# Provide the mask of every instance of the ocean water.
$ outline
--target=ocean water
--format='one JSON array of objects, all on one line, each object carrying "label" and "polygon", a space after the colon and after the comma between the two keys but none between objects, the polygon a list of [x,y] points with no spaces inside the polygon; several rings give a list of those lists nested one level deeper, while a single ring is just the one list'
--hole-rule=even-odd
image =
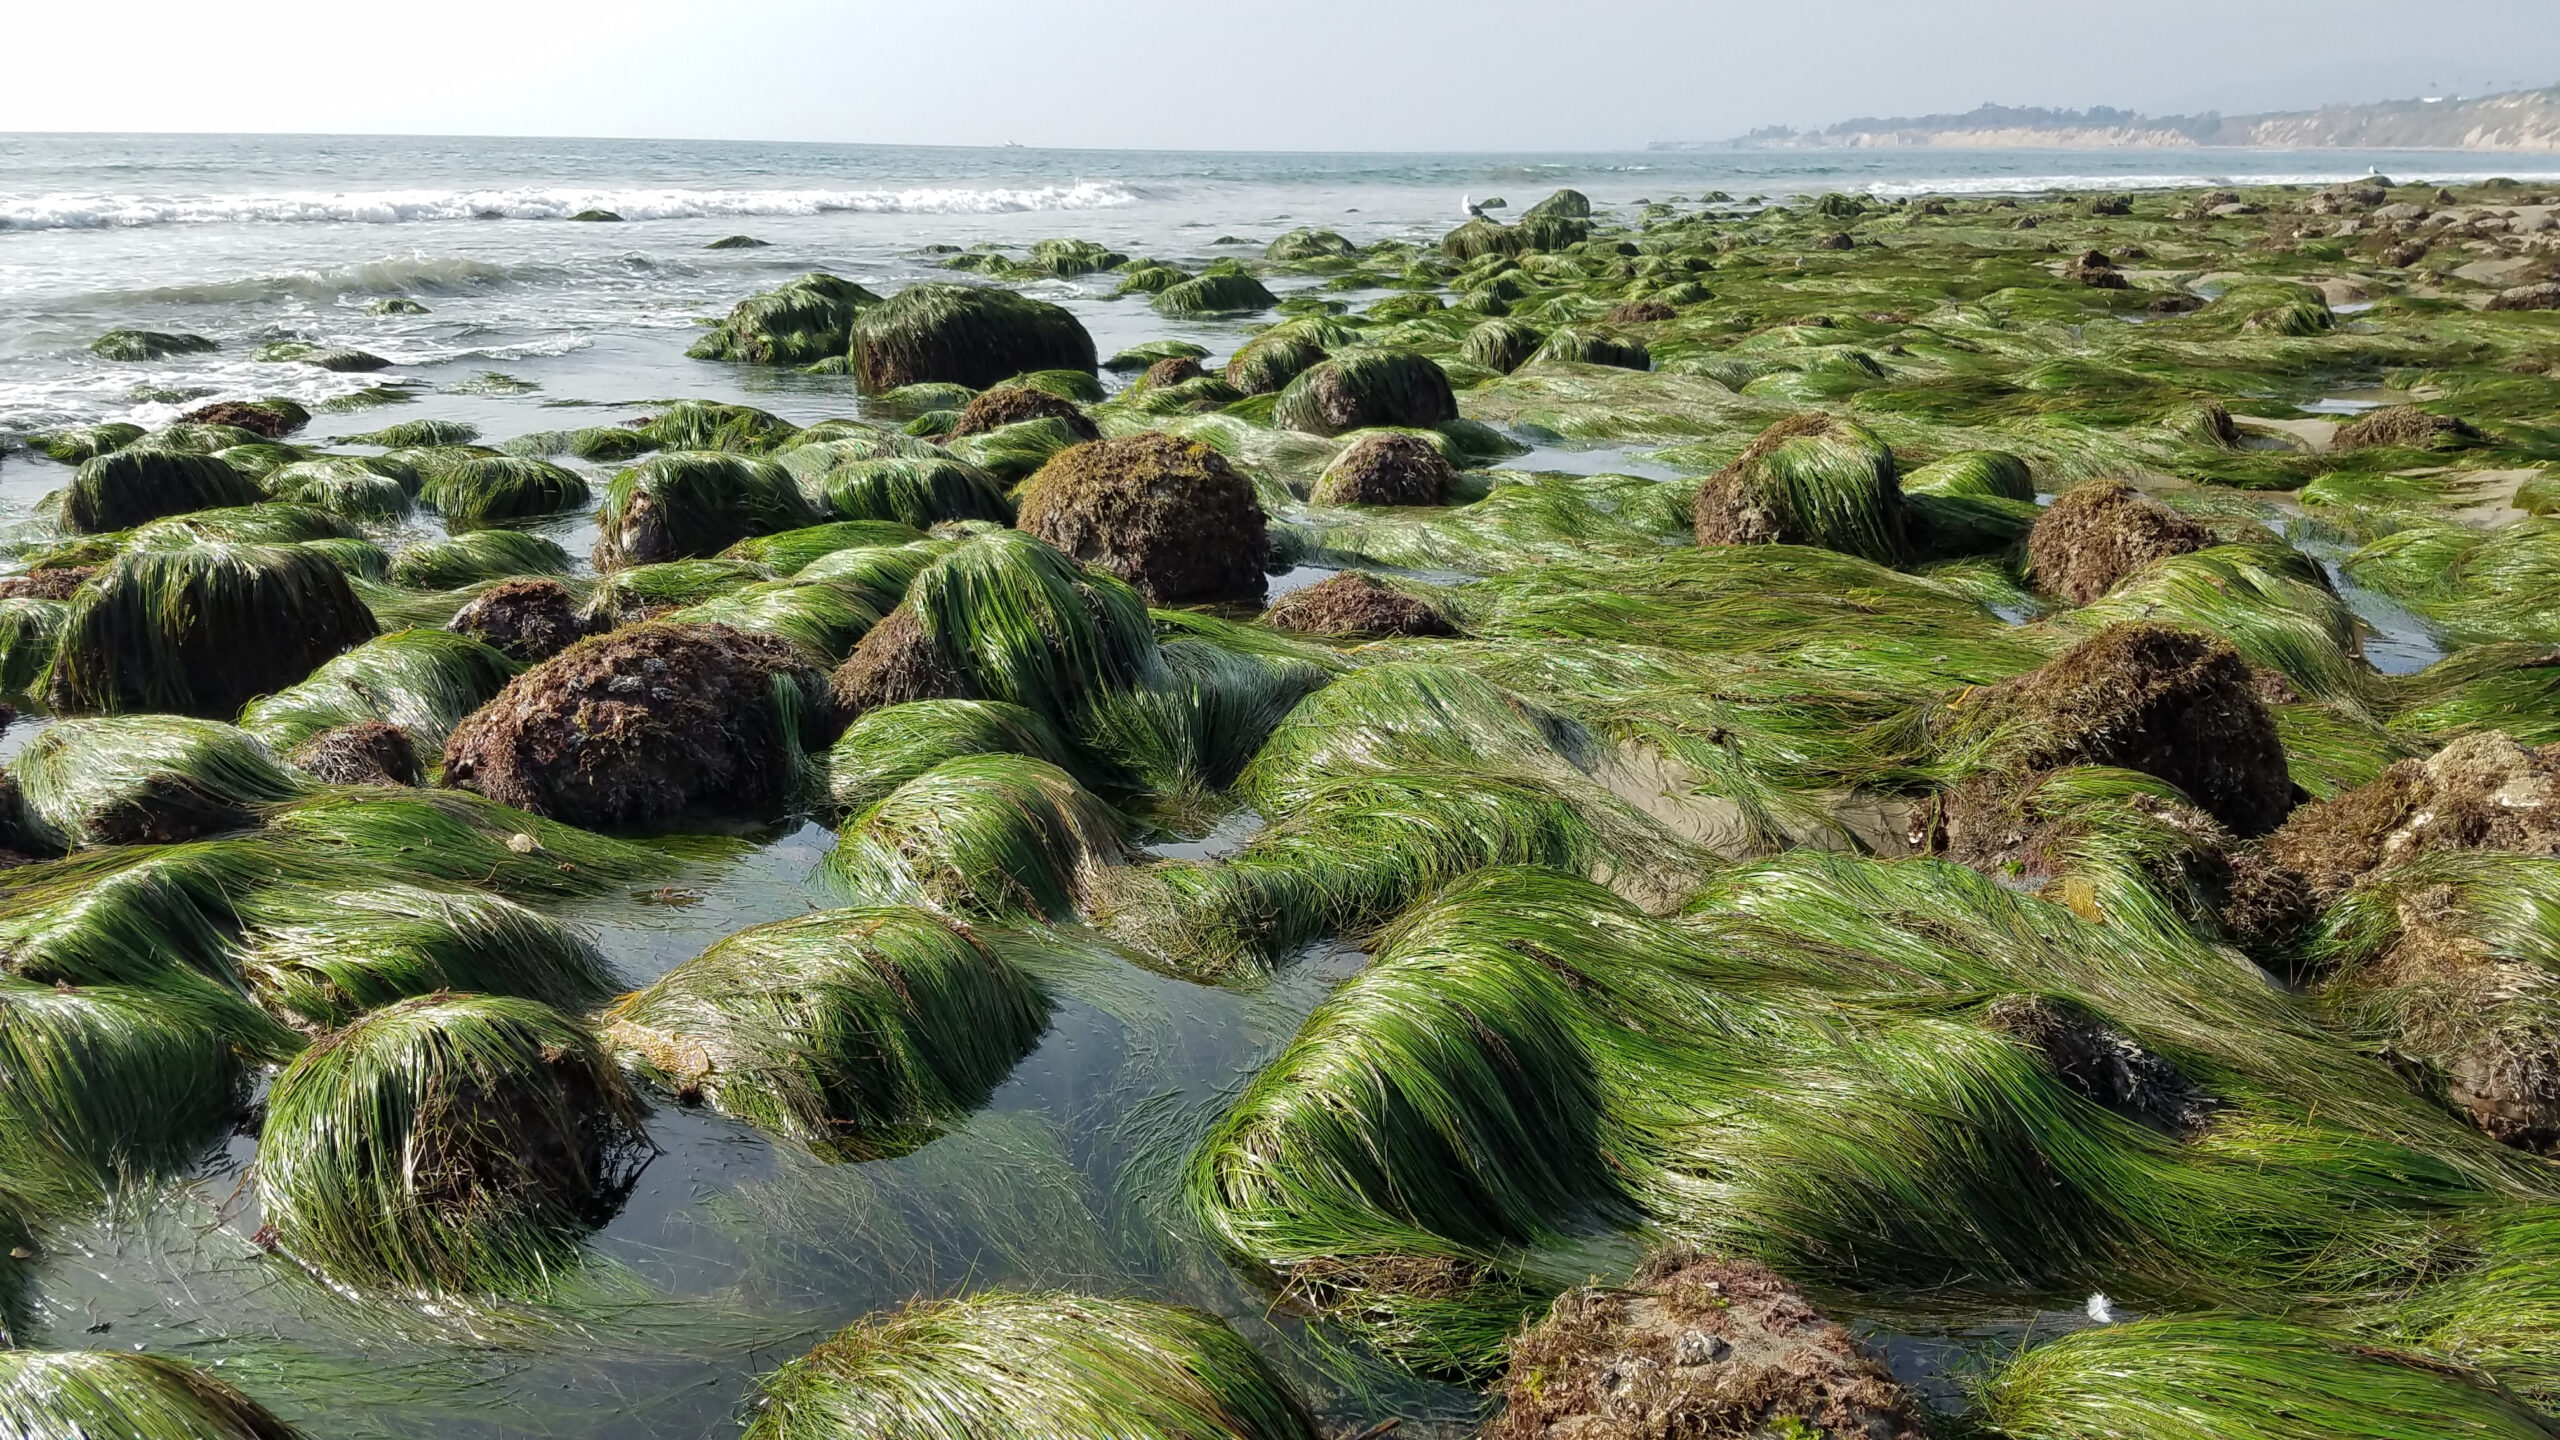
[{"label": "ocean water", "polygon": [[[1123,153],[540,140],[0,136],[0,434],[110,418],[157,424],[204,400],[289,393],[313,405],[389,380],[412,386],[415,404],[320,415],[303,438],[320,440],[406,418],[462,418],[494,438],[626,419],[674,396],[747,400],[800,422],[860,412],[849,382],[685,360],[698,320],[793,275],[824,268],[883,291],[942,274],[921,247],[1076,236],[1186,263],[1253,252],[1284,229],[1325,225],[1357,239],[1436,236],[1461,219],[1460,197],[1503,196],[1516,209],[1569,184],[1608,209],[1699,194],[2016,192],[2358,177],[2560,179],[2508,157],[2390,153],[1684,152],[1562,156]],[[1464,1434],[1472,1395],[1399,1379],[1285,1314],[1221,1263],[1175,1204],[1180,1159],[1229,1091],[1274,1053],[1360,956],[1320,948],[1258,992],[1219,991],[1154,975],[1062,942],[1044,966],[1061,1002],[1051,1033],[968,1125],[909,1156],[859,1165],[816,1165],[713,1117],[662,1109],[650,1123],[658,1149],[620,1215],[596,1237],[594,1270],[546,1305],[454,1307],[344,1294],[258,1248],[252,1138],[234,1138],[195,1174],[43,1240],[34,1343],[152,1348],[213,1366],[318,1436],[690,1436],[729,1433],[752,1404],[753,1379],[838,1325],[912,1297],[1004,1284],[1158,1296],[1224,1313],[1348,1426],[1402,1414],[1412,1435]],[[643,984],[734,930],[827,903],[809,879],[833,837],[809,825],[744,841],[663,891],[572,908],[628,984]],[[1228,352],[1244,325],[1167,322],[1100,276],[1030,287],[1080,314],[1105,350],[1171,333]],[[1975,1324],[2005,1334],[2058,1317],[1982,1316],[1930,1329],[1899,1320],[1889,1341],[1898,1369],[1927,1384]],[[222,343],[214,354],[129,365],[94,359],[87,342],[119,325],[201,333]],[[392,359],[389,372],[349,377],[249,359],[257,343],[286,337],[357,347]],[[67,472],[23,451],[0,458],[0,522],[22,518]],[[1547,446],[1519,464],[1577,472],[1642,463]],[[389,296],[419,300],[427,314],[377,317],[367,307]],[[753,251],[704,248],[736,232],[772,242]],[[622,213],[622,224],[570,223],[588,207]]]},{"label": "ocean water", "polygon": [[[447,395],[438,408],[499,435],[543,427],[544,403],[749,394],[792,419],[847,409],[845,383],[761,380],[681,357],[697,319],[792,275],[825,268],[882,290],[936,273],[919,247],[1074,236],[1184,262],[1248,253],[1294,225],[1325,225],[1360,240],[1435,236],[1461,220],[1461,198],[1505,197],[1516,209],[1569,184],[1607,208],[1722,190],[1738,197],[1845,189],[1890,195],[2346,178],[2379,170],[2399,178],[2538,177],[2517,157],[2377,152],[1645,152],[1611,155],[1360,155],[1073,151],[526,139],[0,135],[0,434],[110,418],[155,424],[202,400],[285,393],[313,403],[382,381],[249,360],[258,342],[294,337],[362,347],[397,362],[390,375],[443,390],[495,369],[542,387],[515,398]],[[1107,302],[1110,279],[1038,286],[1083,315],[1105,346],[1176,330],[1135,302]],[[196,332],[223,342],[220,352],[138,365],[97,361],[85,345],[118,325]],[[375,316],[366,307],[389,296],[425,303],[427,315]],[[707,243],[740,232],[771,242],[764,250],[707,251]],[[570,223],[585,209],[613,210],[625,224]],[[1235,327],[1189,327],[1214,346],[1233,342]],[[149,395],[197,391],[183,405]]]}]

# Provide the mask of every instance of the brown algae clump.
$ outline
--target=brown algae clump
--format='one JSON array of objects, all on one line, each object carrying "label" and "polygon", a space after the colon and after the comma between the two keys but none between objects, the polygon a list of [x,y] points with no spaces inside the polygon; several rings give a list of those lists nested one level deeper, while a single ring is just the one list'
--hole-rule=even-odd
[{"label": "brown algae clump", "polygon": [[1265,514],[1250,481],[1209,446],[1153,432],[1071,446],[1050,459],[1023,489],[1019,526],[1083,564],[1116,575],[1158,604],[1220,600],[1260,600],[1270,551]]},{"label": "brown algae clump", "polygon": [[2121,482],[2095,482],[2070,489],[2039,516],[2027,540],[2028,569],[2038,590],[2078,605],[2106,595],[2120,581],[2160,559],[2203,549],[2215,543],[2210,529]]}]

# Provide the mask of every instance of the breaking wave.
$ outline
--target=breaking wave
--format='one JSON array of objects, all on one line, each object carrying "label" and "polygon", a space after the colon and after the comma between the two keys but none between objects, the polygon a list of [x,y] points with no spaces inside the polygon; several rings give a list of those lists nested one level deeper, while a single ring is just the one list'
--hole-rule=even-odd
[{"label": "breaking wave", "polygon": [[814,215],[830,213],[979,214],[1105,209],[1136,203],[1139,194],[1125,185],[1085,182],[1028,188],[930,187],[866,190],[593,189],[534,188],[471,190],[298,191],[230,196],[159,196],[88,193],[0,193],[0,229],[31,230],[113,228],[194,224],[327,223],[392,224],[480,220],[564,220],[589,210],[606,210],[627,220]]}]

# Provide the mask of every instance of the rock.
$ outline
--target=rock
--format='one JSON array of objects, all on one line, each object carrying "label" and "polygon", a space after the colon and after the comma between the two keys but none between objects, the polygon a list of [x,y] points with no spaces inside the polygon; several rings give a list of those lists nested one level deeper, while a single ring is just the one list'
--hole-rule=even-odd
[{"label": "rock", "polygon": [[2056,1077],[2080,1096],[2139,1123],[2179,1139],[2194,1139],[2204,1131],[2218,1102],[2188,1079],[2172,1063],[2073,1004],[2042,995],[2010,995],[1994,1001],[1984,1011],[1985,1025],[2021,1040],[2041,1054]]},{"label": "rock", "polygon": [[1158,360],[1149,366],[1138,383],[1141,387],[1150,389],[1167,388],[1201,378],[1207,373],[1196,357],[1180,356]]},{"label": "rock", "polygon": [[2459,738],[2426,760],[2399,761],[2374,781],[2331,799],[2302,806],[2263,844],[2263,854],[2304,879],[2316,901],[2325,904],[2371,873],[2431,851],[2484,849],[2560,858],[2560,745],[2531,749],[2494,730]]},{"label": "rock", "polygon": [[2112,625],[2039,668],[1983,691],[1963,707],[2001,734],[1994,748],[1995,764],[2011,770],[2040,771],[2075,765],[2109,766],[2147,773],[2174,785],[2225,827],[2243,839],[2264,835],[2284,821],[2293,804],[2294,790],[2273,718],[2258,696],[2250,669],[2230,644],[2217,638],[2148,621]]},{"label": "rock", "polygon": [[2438,415],[2410,404],[2377,410],[2339,428],[2331,442],[2332,451],[2345,452],[2383,446],[2419,449],[2446,447],[2481,441],[2485,438],[2474,426],[2456,417]]},{"label": "rock", "polygon": [[2426,242],[2413,240],[2386,247],[2380,253],[2379,259],[2386,267],[2405,268],[2416,264],[2429,253],[2430,247]]},{"label": "rock", "polygon": [[1810,248],[1819,251],[1848,251],[1856,248],[1856,241],[1851,235],[1843,232],[1828,235],[1812,242]]},{"label": "rock", "polygon": [[1618,325],[1651,323],[1675,319],[1679,313],[1674,307],[1661,301],[1648,299],[1623,303],[1613,307],[1605,317],[1607,324]]},{"label": "rock", "polygon": [[2560,283],[2547,282],[2517,287],[2502,291],[2488,302],[2487,309],[2494,311],[2531,311],[2560,309]]},{"label": "rock", "polygon": [[2039,592],[2076,604],[2086,604],[2104,595],[2122,580],[2160,559],[2203,549],[2215,542],[2208,528],[2121,482],[2102,481],[2083,484],[2066,492],[2038,517],[2027,541],[2028,574]]},{"label": "rock", "polygon": [[1155,604],[1261,599],[1270,549],[1267,518],[1249,480],[1210,447],[1152,431],[1071,446],[1050,458],[1022,489],[1018,525],[1080,563],[1109,572],[1130,583]]},{"label": "rock", "polygon": [[[879,303],[879,296],[857,284],[823,272],[814,272],[774,289],[740,301],[725,320],[686,352],[693,358],[760,364],[804,366],[843,357],[849,348],[853,321],[862,308]],[[733,248],[730,241],[721,241],[710,248]]]},{"label": "rock", "polygon": [[2204,309],[2207,303],[2202,297],[2183,291],[2168,291],[2154,295],[2146,305],[2148,313],[2164,315],[2185,314]]},{"label": "rock", "polygon": [[771,244],[746,234],[736,234],[710,243],[704,248],[714,250],[728,250],[758,248],[765,248]]},{"label": "rock", "polygon": [[89,345],[92,353],[104,359],[123,362],[153,360],[175,355],[212,352],[220,348],[215,341],[199,335],[118,328],[102,334]]},{"label": "rock", "polygon": [[1083,410],[1070,401],[1027,386],[1009,385],[989,389],[972,399],[961,412],[959,419],[945,438],[950,439],[989,432],[1007,425],[1053,417],[1065,423],[1080,441],[1100,440],[1101,432]]},{"label": "rock", "polygon": [[290,753],[287,762],[329,785],[385,785],[414,787],[423,783],[420,763],[406,731],[385,721],[367,720],[332,728],[315,735]]},{"label": "rock", "polygon": [[1354,570],[1285,595],[1263,614],[1263,622],[1277,629],[1304,634],[1345,638],[1400,636],[1450,636],[1457,633],[1455,626],[1428,602],[1387,586],[1374,576]]},{"label": "rock", "polygon": [[1842,1327],[1823,1318],[1796,1288],[1756,1262],[1722,1260],[1675,1248],[1652,1257],[1624,1290],[1585,1286],[1559,1297],[1544,1320],[1512,1343],[1501,1412],[1482,1432],[1483,1440],[1682,1440],[1692,1437],[1818,1437],[1822,1440],[1921,1440],[1917,1402]]},{"label": "rock", "polygon": [[792,744],[772,692],[772,677],[786,675],[817,688],[791,644],[779,637],[746,634],[725,625],[645,623],[581,642],[513,680],[494,700],[465,719],[447,742],[443,782],[525,810],[591,828],[658,824],[686,816],[769,819],[789,802],[793,771]]},{"label": "rock", "polygon": [[481,592],[459,610],[445,628],[477,638],[519,662],[538,663],[552,658],[586,635],[587,627],[578,616],[576,602],[567,587],[557,580],[538,578],[506,579]]},{"label": "rock", "polygon": [[2261,213],[2258,207],[2244,203],[2232,203],[2212,207],[2206,213],[2215,218],[2235,218],[2254,215]]},{"label": "rock", "polygon": [[1518,320],[1495,318],[1474,326],[1462,343],[1461,358],[1470,363],[1505,374],[1516,370],[1539,353],[1546,341],[1545,333]]},{"label": "rock", "polygon": [[1445,372],[1425,356],[1396,350],[1350,351],[1312,366],[1290,381],[1273,408],[1274,424],[1329,437],[1353,430],[1386,427],[1430,428],[1458,419],[1456,399]]},{"label": "rock", "polygon": [[286,401],[256,403],[222,402],[199,407],[180,416],[178,423],[224,425],[248,430],[268,440],[280,439],[308,422],[308,411],[299,405]]},{"label": "rock", "polygon": [[99,567],[91,566],[41,568],[23,575],[0,578],[0,599],[16,599],[67,600],[87,579],[96,574]]},{"label": "rock", "polygon": [[1321,477],[1311,495],[1311,503],[1326,505],[1436,506],[1444,504],[1458,479],[1456,470],[1433,443],[1398,432],[1376,432],[1361,436],[1345,449]]},{"label": "rock", "polygon": [[621,223],[625,218],[610,210],[598,208],[589,208],[571,215],[568,219],[575,222],[596,223]]},{"label": "rock", "polygon": [[1223,368],[1224,379],[1244,396],[1279,392],[1302,373],[1327,359],[1327,349],[1312,339],[1283,332],[1261,335],[1240,348]]},{"label": "rock", "polygon": [[983,693],[964,665],[927,637],[913,609],[901,604],[864,636],[844,663],[831,675],[830,690],[838,714],[849,719],[876,709],[926,699],[981,699]]}]

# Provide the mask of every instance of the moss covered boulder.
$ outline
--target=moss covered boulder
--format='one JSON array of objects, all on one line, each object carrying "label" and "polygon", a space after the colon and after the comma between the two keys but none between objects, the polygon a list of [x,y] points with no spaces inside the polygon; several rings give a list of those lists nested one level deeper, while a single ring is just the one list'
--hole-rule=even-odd
[{"label": "moss covered boulder", "polygon": [[283,1252],[340,1279],[462,1294],[523,1294],[575,1263],[584,1235],[618,1209],[645,1146],[640,1104],[585,1027],[537,1001],[481,995],[434,995],[377,1009],[305,1050],[274,1082],[261,1139],[257,1187],[276,1244]]},{"label": "moss covered boulder", "polygon": [[880,304],[863,309],[851,328],[850,363],[864,394],[875,394],[921,382],[948,382],[983,390],[1013,376],[1050,369],[1075,370],[1090,374],[1097,369],[1097,353],[1089,332],[1065,309],[999,288],[950,284],[910,285]]},{"label": "moss covered boulder", "polygon": [[279,398],[247,402],[227,401],[201,406],[180,416],[178,423],[220,425],[247,430],[269,440],[277,440],[303,427],[310,420],[310,411],[295,401]]},{"label": "moss covered boulder", "polygon": [[694,358],[776,365],[807,365],[847,354],[854,318],[862,308],[879,302],[879,297],[856,283],[820,271],[737,303],[728,318],[686,352]]},{"label": "moss covered boulder", "polygon": [[797,736],[788,727],[776,684],[802,684],[813,694],[822,683],[787,641],[718,625],[647,623],[584,641],[521,675],[454,731],[444,753],[444,784],[473,791],[516,808],[587,827],[652,825],[686,817],[771,818],[790,800]]},{"label": "moss covered boulder", "polygon": [[1224,380],[1245,396],[1279,392],[1299,375],[1328,358],[1326,348],[1312,339],[1288,333],[1274,333],[1260,336],[1240,348],[1223,369]]},{"label": "moss covered boulder", "polygon": [[63,713],[151,710],[228,720],[250,699],[296,683],[329,658],[376,635],[378,626],[340,566],[320,551],[293,545],[203,543],[161,548],[137,548],[120,556],[77,592],[63,618],[58,647],[45,683],[51,707]]},{"label": "moss covered boulder", "polygon": [[1079,562],[1118,576],[1157,604],[1223,600],[1260,600],[1269,553],[1268,522],[1251,482],[1214,449],[1152,431],[1070,447],[1052,458],[1028,483],[1021,498],[1019,526]]},{"label": "moss covered boulder", "polygon": [[791,474],[777,464],[741,455],[715,451],[677,451],[657,455],[615,476],[600,514],[593,558],[599,569],[713,556],[742,539],[810,526],[826,519],[804,494]]},{"label": "moss covered boulder", "polygon": [[138,444],[97,456],[81,464],[58,501],[61,525],[76,533],[104,533],[128,529],[154,519],[212,508],[251,505],[266,497],[256,481],[216,456],[159,449]]},{"label": "moss covered boulder", "polygon": [[2066,492],[2039,516],[2027,540],[2029,579],[2040,593],[2082,605],[2103,596],[2122,580],[2161,559],[2204,549],[2215,543],[2209,528],[2119,481],[2085,483]]},{"label": "moss covered boulder", "polygon": [[945,440],[988,433],[1010,425],[1041,419],[1057,419],[1081,440],[1101,439],[1101,432],[1079,406],[1072,401],[1026,385],[1004,385],[983,392],[967,403]]},{"label": "moss covered boulder", "polygon": [[1438,446],[1423,438],[1391,430],[1361,435],[1326,469],[1314,488],[1311,500],[1321,505],[1434,506],[1445,504],[1459,476]]},{"label": "moss covered boulder", "polygon": [[406,731],[388,721],[366,720],[324,730],[296,747],[286,758],[293,767],[328,785],[416,786],[422,784],[422,770],[416,750]]},{"label": "moss covered boulder", "polygon": [[1404,351],[1378,349],[1347,352],[1316,365],[1294,378],[1280,395],[1273,412],[1274,422],[1282,427],[1333,437],[1352,430],[1393,427],[1428,428],[1458,419],[1456,399],[1446,373],[1428,357]]},{"label": "moss covered boulder", "polygon": [[2439,415],[2409,404],[2376,410],[2339,428],[2332,440],[2332,450],[2346,452],[2379,447],[2422,449],[2449,449],[2478,444],[2486,439],[2476,427],[2457,417]]},{"label": "moss covered boulder", "polygon": [[1153,296],[1151,304],[1158,313],[1172,318],[1197,318],[1248,314],[1269,309],[1278,303],[1277,298],[1256,278],[1240,271],[1211,272],[1170,286]]},{"label": "moss covered boulder", "polygon": [[219,348],[217,342],[199,335],[134,329],[116,329],[101,335],[91,342],[90,351],[103,359],[125,362],[155,360],[170,356],[213,352]]},{"label": "moss covered boulder", "polygon": [[1735,461],[1705,481],[1693,505],[1694,530],[1700,545],[1791,544],[1816,546],[1891,564],[1907,554],[1906,519],[1896,463],[1890,449],[1864,426],[1818,410],[1782,420],[1758,436]]}]

